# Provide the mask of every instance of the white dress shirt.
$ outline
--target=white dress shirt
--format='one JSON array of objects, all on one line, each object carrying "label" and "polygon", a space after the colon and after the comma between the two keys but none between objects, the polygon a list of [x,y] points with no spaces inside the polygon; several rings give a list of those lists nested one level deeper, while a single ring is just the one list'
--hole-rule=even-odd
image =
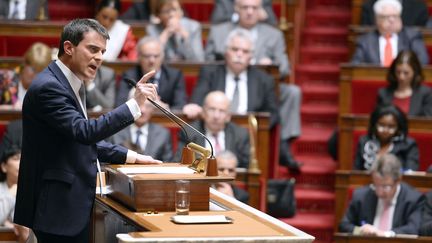
[{"label": "white dress shirt", "polygon": [[[239,103],[237,111],[237,113],[243,114],[247,113],[248,96],[247,77],[247,72],[245,71],[241,73],[240,73],[238,77],[239,78],[238,83],[239,97]],[[226,76],[226,78],[225,93],[230,100],[231,101],[233,97],[236,81],[234,79],[235,75],[229,70],[228,69]]]},{"label": "white dress shirt", "polygon": [[130,127],[130,131],[131,139],[132,144],[135,144],[137,139],[137,131],[140,130],[141,132],[139,143],[141,151],[144,151],[146,147],[148,139],[148,131],[149,127],[148,123],[140,127],[138,127],[134,124],[133,123]]},{"label": "white dress shirt", "polygon": [[[26,16],[26,6],[27,0],[9,0],[9,14],[8,16],[11,20],[12,18],[13,13],[15,10],[16,7],[18,11],[18,15],[17,19],[23,20]],[[15,1],[16,3],[17,1],[17,7],[16,5]]]},{"label": "white dress shirt", "polygon": [[[385,203],[382,199],[378,199],[377,207],[376,212],[374,219],[373,224],[374,227],[378,228],[381,218],[382,213],[383,215],[384,207],[384,203]],[[396,191],[392,199],[390,208],[389,209],[389,215],[390,219],[389,220],[391,225],[393,224],[393,220],[394,212],[396,205],[398,196],[400,192],[400,184],[398,184],[397,187]]]},{"label": "white dress shirt", "polygon": [[[398,35],[394,33],[393,35],[392,33],[390,40],[392,48],[392,55],[393,59],[397,56],[398,52]],[[379,52],[381,63],[382,65],[384,61],[384,55],[386,43],[386,40],[384,36],[380,35],[379,40]]]},{"label": "white dress shirt", "polygon": [[[220,152],[226,150],[225,141],[225,133],[222,129],[222,131],[218,132],[217,137],[220,149]],[[215,145],[216,147],[216,140],[214,134],[207,130],[205,136],[209,139],[212,144],[214,150],[214,154],[217,155]],[[208,142],[206,140],[205,145],[205,147],[210,149],[210,146]]]}]

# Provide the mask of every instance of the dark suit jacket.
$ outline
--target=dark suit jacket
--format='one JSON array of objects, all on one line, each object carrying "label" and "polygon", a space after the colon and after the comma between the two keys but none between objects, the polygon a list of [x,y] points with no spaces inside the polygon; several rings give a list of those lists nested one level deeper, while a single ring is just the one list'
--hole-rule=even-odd
[{"label": "dark suit jacket", "polygon": [[[161,69],[161,73],[158,86],[158,93],[161,98],[161,100],[169,105],[171,109],[177,109],[181,110],[186,103],[186,98],[185,83],[183,75],[181,71],[167,66],[162,64]],[[116,98],[115,107],[122,104],[128,100],[128,95],[131,88],[124,80],[122,80],[119,87]],[[123,75],[123,77],[127,77],[136,81],[140,80],[143,75],[141,68],[138,65],[126,71]]]},{"label": "dark suit jacket", "polygon": [[[379,53],[379,32],[376,30],[365,34],[359,37],[356,44],[356,49],[351,61],[354,64],[365,63],[381,65]],[[418,31],[409,27],[405,27],[398,34],[398,52],[405,50],[411,50],[416,53],[418,57],[420,62],[425,65],[429,63],[429,57],[423,39],[422,34]]]},{"label": "dark suit jacket", "polygon": [[[249,162],[249,155],[250,151],[249,136],[248,132],[245,128],[237,126],[237,125],[231,122],[228,122],[224,130],[225,132],[225,149],[230,151],[234,153],[237,157],[238,161],[238,167],[248,168]],[[183,147],[187,145],[189,142],[193,142],[201,146],[205,146],[205,139],[201,136],[196,133],[188,133],[190,141],[187,140],[183,132],[180,131],[179,136],[178,146],[176,154],[175,161],[180,161]],[[203,121],[194,121],[191,125],[199,131],[205,134],[204,123]]]},{"label": "dark suit jacket", "polygon": [[432,191],[429,191],[429,192],[425,194],[426,198],[426,199],[423,212],[422,215],[423,216],[422,221],[422,225],[421,225],[419,234],[422,235],[428,236],[432,236]]},{"label": "dark suit jacket", "polygon": [[[278,106],[277,104],[273,78],[258,68],[251,66],[247,70],[248,102],[247,111],[256,112],[270,112],[271,116],[271,125],[273,126],[279,122]],[[190,102],[195,104],[202,105],[205,97],[209,92],[218,90],[224,92],[225,92],[225,87],[226,69],[224,65],[215,65],[211,66],[204,66],[200,71],[198,81],[191,98]]]},{"label": "dark suit jacket", "polygon": [[[402,0],[402,12],[401,16],[402,20],[404,26],[425,26],[428,20],[429,16],[427,5],[426,5],[424,0]],[[377,0],[368,0],[363,3],[362,7],[361,18],[361,25],[375,25],[375,15],[373,10],[373,6]]]},{"label": "dark suit jacket", "polygon": [[[422,85],[417,88],[413,90],[413,93],[410,99],[410,105],[408,115],[413,116],[432,116],[432,91],[430,87]],[[387,88],[382,88],[378,90],[377,105],[388,104],[392,104],[394,96],[394,90]]]},{"label": "dark suit jacket", "polygon": [[133,5],[129,7],[127,11],[123,13],[120,17],[120,19],[125,20],[144,20],[149,21],[151,13],[150,5],[150,1],[146,0],[142,0],[142,1],[135,3],[133,3]]},{"label": "dark suit jacket", "polygon": [[248,204],[249,198],[249,193],[241,188],[234,185],[231,185],[234,195],[234,196],[237,200],[242,202],[246,204]]},{"label": "dark suit jacket", "polygon": [[9,123],[5,132],[2,139],[0,146],[0,158],[2,158],[5,151],[13,146],[15,146],[19,148],[21,148],[22,144],[22,120],[16,120]]},{"label": "dark suit jacket", "polygon": [[[34,20],[38,17],[39,11],[39,3],[40,1],[31,0],[27,0],[26,5],[26,14],[25,19],[28,20]],[[0,0],[0,19],[8,19],[9,11],[9,0]],[[45,14],[49,19],[48,5],[48,1],[45,1]]]},{"label": "dark suit jacket", "polygon": [[[408,185],[402,182],[401,184],[401,189],[397,199],[391,230],[398,234],[418,234],[421,221],[421,214],[424,201],[424,196],[420,193]],[[339,225],[339,231],[342,232],[352,233],[355,226],[360,226],[364,223],[373,225],[374,218],[376,213],[376,208],[378,203],[378,199],[374,191],[369,186],[365,186],[357,189],[354,191],[352,199],[346,212]]]},{"label": "dark suit jacket", "polygon": [[[233,0],[215,0],[215,1],[211,17],[211,23],[214,24],[223,22],[227,21],[231,21],[232,16],[235,12],[234,7],[235,1]],[[264,22],[269,23],[267,24],[277,25],[277,19],[273,10],[272,5],[272,1],[270,0],[263,0],[262,3],[264,9],[268,16],[268,17]]]},{"label": "dark suit jacket", "polygon": [[23,131],[22,150],[14,221],[18,224],[47,233],[68,236],[76,235],[88,224],[95,197],[96,179],[96,160],[103,162],[125,163],[127,148],[110,144],[102,140],[119,131],[135,121],[126,103],[97,119],[87,120],[68,81],[54,61],[34,79],[25,97],[22,110],[23,124]]},{"label": "dark suit jacket", "polygon": [[[405,140],[393,141],[393,149],[389,152],[398,157],[402,164],[403,169],[406,170],[410,169],[416,171],[419,167],[419,152],[417,144],[415,140],[409,136]],[[366,170],[365,165],[365,161],[364,157],[365,151],[365,147],[366,143],[372,140],[367,135],[363,135],[365,136],[360,137],[357,147],[354,165],[354,170]]]},{"label": "dark suit jacket", "polygon": [[[173,153],[172,149],[171,136],[169,130],[157,124],[153,123],[149,123],[147,142],[146,146],[143,152],[146,155],[152,156],[153,158],[167,162],[173,162]],[[127,127],[106,140],[115,144],[125,145],[128,144],[132,144],[136,141],[132,141],[131,138],[130,127]]]}]

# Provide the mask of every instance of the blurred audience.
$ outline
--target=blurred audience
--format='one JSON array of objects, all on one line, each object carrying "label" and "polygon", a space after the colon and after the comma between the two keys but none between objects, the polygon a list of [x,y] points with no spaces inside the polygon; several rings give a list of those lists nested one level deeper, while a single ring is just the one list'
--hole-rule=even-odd
[{"label": "blurred audience", "polygon": [[430,87],[423,84],[424,79],[422,67],[415,53],[409,50],[405,50],[400,52],[389,68],[387,75],[388,86],[384,88],[379,89],[377,101],[378,105],[387,104],[393,104],[397,106],[409,116],[432,116],[432,91]]},{"label": "blurred audience", "polygon": [[430,191],[425,194],[426,199],[425,202],[425,204],[423,209],[422,218],[422,223],[420,229],[419,234],[423,236],[432,236],[432,191]]},{"label": "blurred audience", "polygon": [[173,162],[173,154],[170,131],[166,128],[158,124],[151,122],[150,120],[154,111],[154,105],[149,102],[151,101],[146,101],[144,105],[141,108],[141,117],[134,121],[135,123],[122,130],[106,140],[115,144],[119,144],[139,153],[149,155],[155,159],[167,162]]},{"label": "blurred audience", "polygon": [[419,152],[416,141],[412,138],[408,136],[408,122],[404,113],[394,105],[377,106],[370,116],[367,134],[360,137],[357,147],[354,165],[354,169],[359,170],[370,170],[378,157],[381,155],[390,153],[396,155],[402,164],[402,168],[404,171],[411,170],[416,171],[419,167]]},{"label": "blurred audience", "polygon": [[[237,158],[235,154],[228,150],[223,151],[216,156],[217,164],[219,175],[231,177],[235,179],[237,175],[236,169],[237,167]],[[235,198],[243,203],[248,204],[249,198],[249,193],[236,185],[234,180],[229,182],[220,182],[214,185],[217,190],[227,195]]]},{"label": "blurred audience", "polygon": [[21,148],[22,142],[22,120],[20,119],[18,120],[14,120],[9,122],[6,128],[6,130],[1,140],[0,147],[0,158],[2,157],[4,152],[11,147],[14,147]]},{"label": "blurred audience", "polygon": [[18,238],[18,242],[21,243],[27,242],[30,233],[29,229],[23,226],[17,225],[13,223],[13,218],[15,205],[17,186],[19,166],[20,162],[21,152],[20,148],[15,146],[11,146],[2,154],[0,163],[1,167],[0,174],[0,225],[9,228],[13,228],[15,233]]},{"label": "blurred audience", "polygon": [[22,65],[19,66],[15,72],[8,70],[4,70],[0,71],[0,109],[9,109],[13,108],[17,109],[21,109],[23,100],[27,90],[35,76],[45,68],[47,67],[52,60],[52,55],[51,48],[44,44],[39,42],[36,42],[28,49],[24,55]]},{"label": "blurred audience", "polygon": [[252,54],[251,64],[271,65],[270,64],[278,65],[281,77],[286,77],[290,72],[289,62],[287,57],[284,37],[282,32],[278,29],[276,27],[259,22],[259,10],[262,9],[262,0],[236,0],[234,8],[236,13],[239,15],[239,19],[237,23],[229,21],[215,25],[212,25],[209,34],[205,51],[206,60],[223,60],[225,48],[224,42],[225,44],[228,34],[235,29],[243,29],[249,31],[255,48]]},{"label": "blurred audience", "polygon": [[378,64],[387,67],[389,66],[400,51],[405,50],[411,50],[416,53],[420,63],[424,65],[429,63],[429,57],[421,33],[416,29],[408,27],[403,27],[401,18],[402,4],[397,0],[379,0],[374,4],[374,8],[377,30],[364,34],[358,38],[355,52],[352,58],[351,62],[355,64],[363,63]]},{"label": "blurred audience", "polygon": [[158,85],[157,90],[160,97],[159,103],[167,108],[181,110],[186,103],[186,95],[184,78],[182,73],[179,69],[172,68],[165,64],[163,64],[164,58],[163,46],[157,38],[153,37],[144,37],[137,43],[138,61],[138,65],[126,71],[123,75],[123,79],[120,83],[116,98],[115,107],[127,101],[131,88],[124,80],[128,78],[136,81],[141,79],[144,74],[152,70],[156,70],[156,74],[148,81]]},{"label": "blurred audience", "polygon": [[107,42],[106,51],[103,55],[104,60],[109,61],[113,61],[118,59],[123,60],[130,60],[134,61],[137,60],[136,45],[136,38],[133,34],[130,25],[129,25],[118,19],[121,8],[120,0],[101,0],[97,7],[95,18],[99,23],[105,27],[108,31],[110,38]]},{"label": "blurred audience", "polygon": [[391,237],[397,234],[410,234],[417,235],[419,230],[422,216],[421,214],[424,202],[424,196],[406,183],[402,182],[401,163],[395,155],[391,154],[382,154],[372,166],[371,170],[372,184],[356,189],[353,194],[352,199],[346,212],[339,225],[339,232],[353,233],[355,235]]},{"label": "blurred audience", "polygon": [[[23,20],[35,20],[39,19],[41,12],[41,1],[31,0],[0,0],[0,19]],[[45,18],[49,18],[48,5],[48,1],[43,1],[43,13]]]},{"label": "blurred audience", "polygon": [[145,22],[150,20],[151,16],[151,3],[155,1],[153,0],[144,0],[140,1],[137,1],[132,4],[120,17],[120,19],[125,20],[144,20]]},{"label": "blurred audience", "polygon": [[[223,91],[213,91],[208,93],[205,97],[201,114],[201,119],[191,123],[192,126],[208,137],[212,145],[214,152],[217,156],[221,151],[228,150],[232,151],[238,159],[238,167],[244,168],[248,168],[250,148],[249,141],[249,135],[247,130],[230,121],[231,117],[230,108],[230,101]],[[210,144],[201,136],[196,133],[190,133],[187,138],[182,131],[180,133],[176,157],[176,161],[180,161],[183,147],[192,142],[210,149]]]},{"label": "blurred audience", "polygon": [[[287,166],[293,172],[299,172],[299,163],[295,161],[289,149],[289,145],[290,141],[300,135],[300,113],[301,93],[299,87],[292,85],[279,84],[280,94],[280,104],[279,109],[277,104],[273,78],[266,73],[255,67],[250,65],[254,50],[254,43],[249,31],[242,29],[235,29],[229,33],[226,40],[224,49],[225,65],[204,66],[200,71],[199,79],[191,97],[190,103],[184,107],[183,112],[190,118],[196,117],[202,110],[201,105],[206,94],[211,91],[218,90],[223,91],[231,101],[231,112],[243,114],[247,112],[270,112],[271,127],[281,122],[281,163]],[[281,118],[279,122],[279,115]]]},{"label": "blurred audience", "polygon": [[155,2],[154,15],[158,17],[159,21],[158,23],[148,23],[146,31],[147,35],[159,38],[159,39],[164,47],[165,59],[170,61],[177,60],[204,61],[204,54],[202,42],[201,26],[200,23],[184,16],[183,11],[178,0],[160,0]]},{"label": "blurred audience", "polygon": [[[425,26],[428,20],[429,15],[427,6],[425,0],[399,0],[402,5],[402,9],[401,18],[404,26]],[[362,3],[361,18],[361,25],[375,25],[375,13],[374,15],[373,7],[377,0],[367,0]]]},{"label": "blurred audience", "polygon": [[116,87],[116,75],[114,70],[106,66],[101,65],[98,69],[94,80],[83,80],[86,88],[86,104],[87,110],[98,111],[105,109],[112,109],[114,106]]},{"label": "blurred audience", "polygon": [[[215,24],[227,21],[230,21],[234,23],[238,22],[240,16],[235,11],[234,6],[236,0],[215,0],[214,2],[213,11],[211,17],[211,24]],[[273,9],[271,0],[263,0],[262,6],[258,9],[258,15],[259,21],[267,23],[273,25],[277,25],[277,19]]]}]

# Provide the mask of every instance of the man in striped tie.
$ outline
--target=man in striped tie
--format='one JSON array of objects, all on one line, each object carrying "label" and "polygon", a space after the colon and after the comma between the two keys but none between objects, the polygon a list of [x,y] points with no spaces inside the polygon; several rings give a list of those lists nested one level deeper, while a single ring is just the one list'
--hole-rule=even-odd
[{"label": "man in striped tie", "polygon": [[384,154],[376,160],[371,169],[372,183],[369,185],[355,190],[350,205],[339,226],[340,232],[345,232],[362,235],[388,237],[392,237],[398,234],[418,234],[421,221],[421,214],[424,202],[424,196],[418,191],[407,184],[401,181],[402,177],[401,170],[401,163],[395,155],[391,154]]}]

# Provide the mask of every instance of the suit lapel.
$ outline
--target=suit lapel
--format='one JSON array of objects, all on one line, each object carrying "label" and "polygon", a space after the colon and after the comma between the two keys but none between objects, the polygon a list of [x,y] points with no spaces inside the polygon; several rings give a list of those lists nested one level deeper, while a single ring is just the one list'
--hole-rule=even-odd
[{"label": "suit lapel", "polygon": [[217,69],[215,80],[216,84],[215,85],[217,90],[224,92],[225,92],[226,80],[226,72],[227,74],[226,67],[224,66],[218,66]]},{"label": "suit lapel", "polygon": [[155,137],[154,129],[152,124],[150,123],[149,122],[148,130],[147,139],[147,143],[145,148],[144,149],[145,154],[151,155],[150,154],[152,153],[150,153],[152,149],[151,144],[153,143],[149,141],[153,141],[153,139],[151,138]]},{"label": "suit lapel", "polygon": [[380,64],[381,63],[380,54],[379,55],[380,51],[379,43],[380,33],[377,31],[375,31],[375,38],[372,39],[371,48],[373,48],[373,49],[371,53],[372,56],[371,57],[373,62]]},{"label": "suit lapel", "polygon": [[235,138],[232,133],[228,123],[227,122],[225,129],[225,150],[229,150],[234,152],[234,140]]},{"label": "suit lapel", "polygon": [[78,100],[69,82],[61,70],[55,62],[54,61],[50,63],[49,68],[59,81],[65,88],[73,98],[75,102],[75,106],[81,111],[81,114],[85,117],[84,111],[82,110]]},{"label": "suit lapel", "polygon": [[[247,111],[251,111],[255,110],[255,105],[254,101],[258,99],[259,98],[254,96],[259,93],[257,89],[258,89],[258,85],[255,84],[252,73],[251,69],[248,66],[247,73],[247,90],[248,88],[247,97],[248,102],[247,107]],[[251,98],[254,97],[254,99]]]},{"label": "suit lapel", "polygon": [[375,194],[371,189],[369,189],[367,198],[364,200],[366,201],[365,205],[364,214],[366,218],[365,221],[370,223],[373,224],[376,212],[377,203],[378,199]]}]

